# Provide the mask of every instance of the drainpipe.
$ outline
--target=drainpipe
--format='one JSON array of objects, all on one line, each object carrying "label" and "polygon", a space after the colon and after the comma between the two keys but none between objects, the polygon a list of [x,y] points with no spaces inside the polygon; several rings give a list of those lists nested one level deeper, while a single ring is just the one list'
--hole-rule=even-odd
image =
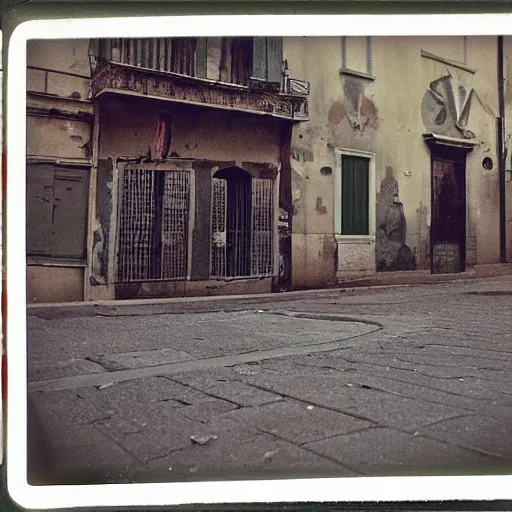
[{"label": "drainpipe", "polygon": [[500,257],[500,263],[506,263],[506,219],[505,196],[505,150],[504,146],[505,136],[505,112],[504,89],[504,68],[503,45],[503,36],[498,36],[497,41],[497,63],[498,67],[497,71],[498,87],[498,103],[499,111],[497,121],[497,136],[499,176],[499,201]]}]

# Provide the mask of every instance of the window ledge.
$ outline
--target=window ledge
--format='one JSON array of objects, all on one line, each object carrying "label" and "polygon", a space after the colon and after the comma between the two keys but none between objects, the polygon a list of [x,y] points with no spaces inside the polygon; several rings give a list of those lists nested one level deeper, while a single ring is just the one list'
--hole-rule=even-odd
[{"label": "window ledge", "polygon": [[458,68],[466,71],[470,73],[475,74],[477,70],[466,65],[466,64],[448,59],[435,55],[421,49],[421,56],[426,58]]},{"label": "window ledge", "polygon": [[80,267],[85,268],[87,264],[85,260],[81,260],[60,258],[55,258],[35,256],[27,256],[27,266],[41,266],[64,267]]},{"label": "window ledge", "polygon": [[356,77],[361,78],[372,81],[376,80],[376,76],[375,76],[371,74],[354,70],[347,68],[341,68],[340,70],[340,74],[343,75],[355,76]]},{"label": "window ledge", "polygon": [[375,235],[347,235],[335,234],[335,239],[338,244],[367,244],[375,242]]}]

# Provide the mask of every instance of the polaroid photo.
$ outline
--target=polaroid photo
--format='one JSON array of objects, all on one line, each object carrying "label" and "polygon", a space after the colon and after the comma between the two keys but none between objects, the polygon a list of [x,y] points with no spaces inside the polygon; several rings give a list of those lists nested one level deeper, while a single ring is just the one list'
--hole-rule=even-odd
[{"label": "polaroid photo", "polygon": [[511,94],[512,14],[424,15],[152,15],[97,17],[93,5],[88,17],[44,14],[3,27],[6,124],[5,250],[7,279],[6,351],[8,359],[7,485],[13,501],[26,508],[49,509],[102,506],[202,505],[507,500],[512,490],[512,322],[509,311],[512,282]]}]

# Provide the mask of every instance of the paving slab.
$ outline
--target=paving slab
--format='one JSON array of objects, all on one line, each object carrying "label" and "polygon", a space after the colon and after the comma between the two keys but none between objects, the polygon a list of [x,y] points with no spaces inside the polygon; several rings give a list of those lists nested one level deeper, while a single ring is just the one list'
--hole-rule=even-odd
[{"label": "paving slab", "polygon": [[94,362],[83,359],[71,359],[71,360],[47,362],[42,362],[32,361],[28,367],[28,381],[32,382],[79,375],[87,375],[92,374],[103,373],[107,370]]},{"label": "paving slab", "polygon": [[107,416],[100,404],[90,399],[83,398],[77,394],[75,390],[65,390],[50,393],[38,392],[29,393],[29,411],[41,418],[41,420],[48,418],[59,418],[63,423],[72,424],[88,424],[106,418]]},{"label": "paving slab", "polygon": [[93,356],[89,358],[97,364],[102,366],[105,370],[114,371],[135,368],[141,368],[179,362],[188,361],[195,358],[187,352],[176,350],[169,348],[155,350],[128,352],[117,354],[109,354]]},{"label": "paving slab", "polygon": [[260,430],[299,445],[321,439],[364,429],[370,427],[372,423],[365,421],[330,410],[302,402],[287,400],[282,402],[254,407],[245,407],[222,415],[223,418],[229,418],[235,421],[250,425]]},{"label": "paving slab", "polygon": [[233,379],[227,379],[220,377],[212,376],[213,372],[209,375],[205,375],[200,372],[194,373],[186,373],[173,375],[172,379],[183,384],[186,384],[194,388],[204,392],[214,397],[220,398],[242,407],[253,406],[265,404],[279,401],[283,399],[278,393],[260,389],[242,381]]},{"label": "paving slab", "polygon": [[139,460],[123,448],[111,442],[94,446],[94,451],[89,447],[67,447],[59,450],[51,470],[52,476],[52,483],[83,484],[126,482],[133,481],[133,477],[140,472],[143,466]]},{"label": "paving slab", "polygon": [[351,467],[367,476],[387,476],[440,475],[444,476],[456,474],[482,474],[490,470],[499,471],[508,471],[512,466],[512,460],[507,464],[496,458],[483,455],[467,449],[452,446],[438,441],[388,428],[372,428],[367,430],[334,437],[322,441],[306,444],[305,447],[323,455],[328,455]]},{"label": "paving slab", "polygon": [[329,459],[267,434],[260,433],[247,426],[223,421],[203,431],[218,436],[204,445],[190,444],[188,448],[180,450],[160,459],[151,461],[148,465],[153,478],[158,478],[158,474],[169,480],[205,480],[275,478],[333,476],[356,476],[358,474]]},{"label": "paving slab", "polygon": [[274,375],[267,376],[260,381],[264,387],[282,395],[298,399],[374,422],[382,425],[395,426],[407,431],[414,431],[420,426],[463,414],[468,412],[461,409],[428,402],[423,400],[410,398],[374,389],[357,386],[350,373],[327,376],[323,375],[295,378],[286,376],[282,377]]},{"label": "paving slab", "polygon": [[427,426],[419,429],[419,434],[462,446],[472,448],[508,459],[512,469],[512,415],[504,415],[500,418],[492,418],[476,415],[451,419],[436,425]]}]

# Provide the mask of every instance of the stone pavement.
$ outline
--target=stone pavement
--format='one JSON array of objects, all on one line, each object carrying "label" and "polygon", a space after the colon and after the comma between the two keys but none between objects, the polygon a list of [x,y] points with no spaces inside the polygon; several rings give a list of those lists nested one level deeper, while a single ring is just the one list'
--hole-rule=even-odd
[{"label": "stone pavement", "polygon": [[512,457],[512,276],[402,287],[337,290],[209,300],[168,300],[150,304],[86,305],[28,308],[29,385],[29,472],[32,483],[138,482],[322,476],[424,475],[511,473]]}]

